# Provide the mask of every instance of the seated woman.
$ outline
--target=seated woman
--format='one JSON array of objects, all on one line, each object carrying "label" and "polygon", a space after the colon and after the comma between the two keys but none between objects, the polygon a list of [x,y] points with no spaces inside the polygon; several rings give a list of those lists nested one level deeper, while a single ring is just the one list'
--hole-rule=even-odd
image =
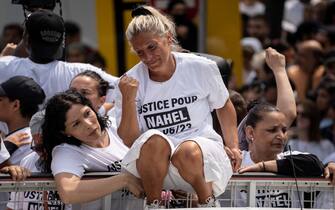
[{"label": "seated woman", "polygon": [[[242,153],[242,167],[239,171],[239,173],[254,171],[263,171],[274,172],[285,175],[308,176],[318,176],[322,174],[323,166],[321,162],[315,155],[296,152],[297,151],[282,153],[287,142],[287,131],[296,116],[296,106],[292,89],[288,80],[285,69],[285,61],[284,56],[278,53],[271,48],[266,50],[266,61],[274,73],[276,79],[278,95],[277,102],[277,106],[266,103],[260,103],[251,108],[246,117],[242,122],[239,127],[244,129],[244,138],[238,139],[248,147]],[[299,206],[299,204],[287,202],[295,194],[291,195],[290,191],[274,189],[259,189],[256,194],[257,204],[260,207],[286,207]],[[247,196],[246,192],[241,190],[238,196],[240,196],[235,206],[246,206],[246,200]],[[290,162],[294,161],[294,170]]]},{"label": "seated woman", "polygon": [[[61,199],[65,204],[74,203],[80,203],[92,201],[125,187],[129,189],[134,195],[139,196],[142,190],[142,188],[138,180],[129,174],[122,173],[119,175],[103,179],[81,180],[85,172],[95,171],[114,172],[120,172],[121,168],[120,162],[121,162],[128,149],[117,135],[115,129],[108,127],[108,123],[105,118],[100,117],[93,109],[90,101],[79,93],[70,90],[63,93],[57,94],[49,100],[46,106],[44,122],[42,126],[43,145],[46,150],[47,169],[53,173],[57,185],[57,189]],[[100,206],[90,206],[89,209],[100,209]]]},{"label": "seated woman", "polygon": [[[269,104],[258,104],[250,110],[246,120],[246,126],[245,131],[249,144],[249,151],[243,151],[242,154],[243,158],[242,163],[242,167],[239,171],[239,173],[254,171],[265,172],[263,171],[274,172],[280,174],[294,176],[320,176],[323,171],[323,164],[315,155],[294,151],[290,151],[283,153],[284,148],[287,142],[287,135],[288,123],[283,113],[277,108]],[[258,189],[256,196],[257,204],[258,207],[299,207],[299,203],[290,203],[289,200],[298,200],[292,198],[297,195],[291,195],[289,190],[267,189]],[[242,192],[239,194],[241,199],[246,199],[247,194]],[[244,207],[245,203],[241,202],[236,205]],[[271,199],[266,199],[271,197]]]}]

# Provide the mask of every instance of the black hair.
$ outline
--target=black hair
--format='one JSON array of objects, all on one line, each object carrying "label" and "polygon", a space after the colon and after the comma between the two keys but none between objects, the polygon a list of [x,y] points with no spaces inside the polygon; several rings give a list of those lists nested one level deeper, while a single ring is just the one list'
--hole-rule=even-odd
[{"label": "black hair", "polygon": [[98,51],[95,51],[89,55],[87,59],[88,63],[89,63],[96,66],[97,62],[98,63],[102,65],[96,67],[100,67],[103,71],[106,67],[106,61],[102,54]]},{"label": "black hair", "polygon": [[95,114],[102,130],[106,129],[108,123],[107,118],[103,118],[95,112],[90,101],[85,97],[81,94],[72,90],[68,90],[58,94],[49,99],[46,105],[44,122],[42,126],[43,145],[46,150],[47,156],[47,162],[48,172],[50,172],[50,169],[52,157],[52,150],[58,145],[63,143],[67,143],[72,145],[81,146],[81,141],[72,136],[70,137],[64,134],[65,130],[66,115],[69,109],[75,104],[79,104],[90,107]]},{"label": "black hair", "polygon": [[269,25],[269,23],[265,15],[261,14],[257,14],[259,15],[256,15],[248,18],[250,19],[248,21],[252,20],[257,21],[263,21],[268,27]]},{"label": "black hair", "polygon": [[303,109],[302,113],[298,113],[298,115],[300,115],[309,120],[310,122],[309,128],[306,131],[308,135],[308,141],[313,142],[319,142],[321,139],[320,128],[319,128],[321,117],[321,116],[316,104],[313,101],[306,99],[297,104],[299,105],[297,106],[301,105]]},{"label": "black hair", "polygon": [[320,29],[320,25],[318,22],[312,21],[305,21],[298,26],[297,30],[294,35],[295,37],[295,41],[300,42],[298,41],[303,41],[307,40],[314,39],[314,37]]},{"label": "black hair", "polygon": [[265,92],[272,88],[276,88],[277,87],[276,80],[273,78],[270,79],[265,81],[264,82],[264,90]]},{"label": "black hair", "polygon": [[105,80],[97,73],[93,71],[89,70],[87,70],[85,71],[80,73],[75,76],[72,80],[80,76],[85,76],[91,78],[96,81],[98,82],[98,88],[97,86],[99,96],[106,96],[107,94],[108,89],[110,89],[109,83]]},{"label": "black hair", "polygon": [[67,36],[73,36],[81,33],[81,30],[78,24],[74,22],[68,21],[67,20],[64,24],[66,35]]},{"label": "black hair", "polygon": [[169,12],[173,10],[171,9],[173,9],[175,5],[180,4],[186,5],[186,2],[183,0],[171,0],[168,5],[167,7],[167,11],[169,11]]},{"label": "black hair", "polygon": [[[248,107],[248,113],[246,121],[246,126],[250,125],[251,127],[255,128],[258,122],[259,123],[262,119],[263,121],[263,115],[264,113],[275,112],[280,112],[280,110],[275,106],[269,103],[265,102],[253,101],[255,102],[250,103]],[[249,107],[252,106],[252,108]]]},{"label": "black hair", "polygon": [[287,50],[293,47],[288,43],[284,41],[280,40],[281,41],[273,42],[266,44],[264,48],[266,49],[266,48],[270,47],[276,50],[280,53],[284,53]]},{"label": "black hair", "polygon": [[331,98],[335,98],[335,81],[329,78],[326,77],[322,79],[317,89],[317,90],[322,89],[326,90],[327,91],[330,96],[331,94]]},{"label": "black hair", "polygon": [[152,15],[152,14],[149,10],[144,7],[142,6],[144,5],[140,5],[138,6],[132,10],[131,14],[132,18],[139,16],[141,16]]},{"label": "black hair", "polygon": [[326,8],[325,15],[325,22],[324,20],[325,25],[333,25],[334,23],[335,7],[335,2],[333,1],[331,2],[329,2]]},{"label": "black hair", "polygon": [[239,123],[243,120],[247,113],[247,105],[245,100],[241,94],[233,90],[229,90],[229,93],[230,99],[233,104],[234,105],[237,117],[237,124],[241,124]]},{"label": "black hair", "polygon": [[31,100],[25,100],[18,98],[13,98],[9,96],[5,96],[11,101],[18,100],[20,101],[20,113],[22,117],[29,119],[39,110],[39,105],[43,103],[45,98],[45,94],[43,90],[42,90],[40,95],[30,99]]},{"label": "black hair", "polygon": [[326,27],[327,37],[329,39],[330,45],[333,45],[331,46],[335,45],[335,26],[333,25]]},{"label": "black hair", "polygon": [[9,30],[13,30],[17,31],[17,32],[19,35],[21,39],[23,35],[23,28],[20,24],[16,23],[12,23],[10,24],[5,25],[2,32],[4,33],[5,31]]}]

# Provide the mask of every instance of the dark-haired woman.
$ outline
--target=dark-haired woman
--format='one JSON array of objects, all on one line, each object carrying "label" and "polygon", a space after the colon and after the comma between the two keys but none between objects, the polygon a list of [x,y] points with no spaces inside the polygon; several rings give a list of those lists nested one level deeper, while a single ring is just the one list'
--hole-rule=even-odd
[{"label": "dark-haired woman", "polygon": [[106,102],[108,92],[111,88],[108,82],[102,78],[99,74],[93,71],[88,70],[83,72],[82,72],[75,76],[72,80],[70,84],[70,88],[79,92],[91,101],[93,107],[95,111],[96,111],[103,116],[107,115],[110,116],[114,116],[114,112],[111,111],[113,104],[108,102]]},{"label": "dark-haired woman", "polygon": [[[249,144],[248,151],[243,151],[242,154],[243,158],[242,163],[242,168],[238,171],[241,173],[254,171],[257,172],[272,172],[285,175],[293,176],[294,174],[297,176],[320,176],[323,172],[323,164],[315,155],[296,151],[290,151],[283,153],[287,140],[287,131],[289,122],[281,111],[273,105],[263,103],[257,105],[250,110],[247,117],[245,131]],[[285,190],[273,188],[257,189],[256,198],[257,207],[299,207],[298,200],[295,193],[290,192],[290,190]],[[241,190],[236,206],[246,206],[247,195],[245,191]],[[292,160],[294,162],[294,166],[290,164]]]},{"label": "dark-haired woman", "polygon": [[[266,103],[257,104],[250,109],[246,117],[242,122],[239,128],[243,128],[243,138],[239,139],[244,147],[242,154],[242,167],[239,171],[240,173],[256,171],[259,172],[273,172],[285,175],[293,175],[295,170],[296,176],[320,176],[323,171],[323,164],[315,155],[302,153],[295,151],[283,153],[287,140],[287,131],[296,116],[296,105],[292,89],[288,80],[285,68],[285,57],[274,50],[270,48],[266,50],[266,62],[273,71],[276,79],[278,95],[277,102],[277,106]],[[257,191],[256,196],[256,202],[258,207],[299,207],[298,202],[288,202],[297,199],[297,195],[287,190],[274,189],[268,189],[264,188]],[[247,193],[242,190],[238,194],[238,198],[234,206],[246,206]],[[294,162],[294,171],[290,162],[292,158]]]},{"label": "dark-haired woman", "polygon": [[[134,194],[138,196],[141,192],[141,186],[136,178],[128,174],[122,174],[108,178],[89,180],[80,180],[85,172],[96,171],[101,171],[120,172],[121,168],[120,163],[128,149],[117,135],[115,130],[107,125],[105,118],[100,117],[94,110],[90,101],[79,93],[70,90],[56,95],[49,100],[46,107],[44,122],[42,128],[43,143],[47,153],[47,158],[49,169],[54,175],[60,197],[64,203],[81,203],[95,200],[120,189],[126,187]],[[100,206],[90,206],[90,209],[100,209]]]}]

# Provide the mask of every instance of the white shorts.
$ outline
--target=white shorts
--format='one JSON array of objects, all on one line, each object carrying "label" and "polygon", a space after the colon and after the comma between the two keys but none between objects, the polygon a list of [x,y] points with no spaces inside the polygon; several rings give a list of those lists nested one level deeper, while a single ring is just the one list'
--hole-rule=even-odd
[{"label": "white shorts", "polygon": [[[233,174],[231,164],[229,159],[225,151],[222,143],[214,140],[202,137],[197,137],[190,139],[185,139],[185,141],[193,141],[197,143],[201,149],[203,157],[204,165],[204,173],[206,182],[212,182],[213,191],[215,198],[224,192],[229,180]],[[129,151],[123,159],[122,162],[123,168],[137,177],[141,178],[137,170],[136,161],[139,157],[141,149],[143,145],[151,136],[156,135],[162,136],[169,144],[171,149],[171,156],[173,155],[176,149],[182,142],[177,145],[173,144],[169,137],[157,130],[148,130],[139,137],[133,144]],[[183,190],[189,192],[194,192],[192,186],[183,179],[180,175],[176,167],[170,162],[168,171],[167,175],[164,180],[163,188],[169,190],[173,189],[176,190]]]}]

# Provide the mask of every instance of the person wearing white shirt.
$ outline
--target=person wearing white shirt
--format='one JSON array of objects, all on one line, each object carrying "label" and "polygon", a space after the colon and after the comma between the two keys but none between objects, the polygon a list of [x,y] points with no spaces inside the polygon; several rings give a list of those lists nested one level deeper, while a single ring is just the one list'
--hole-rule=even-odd
[{"label": "person wearing white shirt", "polygon": [[[118,134],[131,149],[124,158],[123,163],[128,171],[141,179],[147,196],[147,208],[156,208],[165,204],[161,201],[161,189],[180,189],[190,192],[196,192],[199,198],[199,207],[216,207],[215,197],[224,192],[233,171],[239,168],[241,158],[237,140],[236,117],[234,108],[229,98],[228,91],[224,84],[216,63],[208,59],[188,53],[173,52],[176,47],[176,36],[174,24],[165,16],[152,7],[146,6],[141,6],[132,11],[133,18],[128,26],[126,36],[132,47],[141,61],[130,70],[120,79],[118,97],[115,104],[118,127]],[[224,134],[224,142],[220,135],[214,132],[211,113],[215,108]],[[224,143],[231,148],[232,168],[231,162],[223,147]]]},{"label": "person wearing white shirt", "polygon": [[[30,143],[32,140],[29,126],[29,122],[33,114],[38,111],[38,106],[43,103],[45,96],[44,92],[38,84],[32,79],[28,77],[22,76],[15,76],[4,82],[0,84],[0,121],[6,122],[8,126],[9,133],[5,137],[5,143],[6,147],[10,152],[10,156],[8,159],[9,164],[19,165],[21,160],[33,151],[30,148]],[[6,139],[9,139],[15,135],[20,135],[18,134],[23,134],[27,136],[20,141],[21,146],[17,148],[17,145]],[[9,193],[1,193],[1,197]]]},{"label": "person wearing white shirt", "polygon": [[[82,180],[81,179],[85,172],[113,172],[118,173],[122,171],[121,163],[125,155],[129,149],[118,136],[114,127],[108,126],[108,119],[97,114],[89,100],[77,91],[69,90],[51,97],[46,106],[44,122],[42,126],[43,146],[46,151],[46,161],[47,171],[53,173],[57,185],[57,189],[61,199],[65,204],[84,203],[94,201],[110,193],[126,188],[136,196],[140,196],[142,188],[138,180],[130,174],[125,173],[107,178],[102,179]],[[101,203],[93,202],[85,209],[101,209]],[[118,200],[114,205],[121,204]],[[135,204],[127,203],[127,205],[136,205],[136,201]],[[116,210],[122,207],[115,207]]]},{"label": "person wearing white shirt", "polygon": [[[62,57],[65,33],[64,22],[60,16],[50,11],[41,9],[29,15],[25,22],[25,28],[23,41],[29,56],[26,58],[21,58],[14,56],[6,56],[0,57],[0,83],[5,81],[14,76],[20,75],[30,77],[40,85],[44,91],[47,99],[57,93],[68,89],[71,81],[78,73],[88,70],[95,71],[100,75],[112,86],[113,86],[117,78],[105,72],[100,69],[89,64],[77,63],[71,63],[60,61]],[[108,102],[113,102],[113,96],[108,92],[106,97]],[[6,127],[6,125],[1,125],[0,127]],[[0,121],[0,125],[4,123]]]}]

